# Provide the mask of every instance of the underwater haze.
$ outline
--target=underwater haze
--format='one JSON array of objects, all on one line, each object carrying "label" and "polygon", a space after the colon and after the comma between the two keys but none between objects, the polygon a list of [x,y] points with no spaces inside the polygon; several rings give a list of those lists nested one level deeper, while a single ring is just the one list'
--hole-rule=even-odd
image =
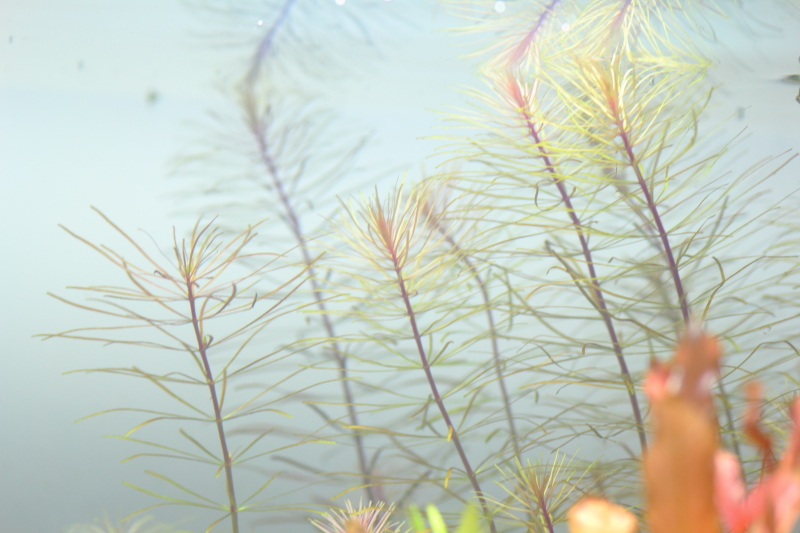
[{"label": "underwater haze", "polygon": [[638,461],[648,446],[651,427],[642,381],[652,358],[667,358],[684,332],[700,325],[719,337],[725,354],[716,393],[722,440],[754,478],[758,461],[741,428],[749,379],[766,384],[765,416],[777,436],[785,435],[786,398],[796,395],[800,378],[800,264],[798,251],[800,162],[800,3],[766,0],[726,4],[646,1],[174,0],[101,1],[7,0],[0,5],[0,195],[8,241],[0,258],[5,290],[0,482],[0,533],[134,531],[135,520],[151,516],[137,531],[322,531],[333,510],[370,501],[396,506],[391,522],[405,521],[405,508],[436,503],[450,522],[471,501],[493,532],[562,529],[544,518],[529,478],[544,471],[570,489],[547,497],[555,523],[581,493],[601,494],[640,509]]}]

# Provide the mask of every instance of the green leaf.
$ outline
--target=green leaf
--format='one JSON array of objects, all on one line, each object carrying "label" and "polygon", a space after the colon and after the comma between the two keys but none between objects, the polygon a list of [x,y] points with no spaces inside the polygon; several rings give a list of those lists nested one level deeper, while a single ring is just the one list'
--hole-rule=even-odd
[{"label": "green leaf", "polygon": [[424,533],[427,529],[425,525],[425,521],[421,513],[416,505],[411,505],[409,509],[409,517],[410,523],[412,528],[415,533]]},{"label": "green leaf", "polygon": [[441,514],[438,510],[433,504],[429,504],[426,508],[428,519],[431,526],[432,533],[447,533],[447,527]]},{"label": "green leaf", "polygon": [[468,505],[463,514],[459,525],[456,530],[456,533],[484,533],[480,523],[481,516],[475,505]]}]

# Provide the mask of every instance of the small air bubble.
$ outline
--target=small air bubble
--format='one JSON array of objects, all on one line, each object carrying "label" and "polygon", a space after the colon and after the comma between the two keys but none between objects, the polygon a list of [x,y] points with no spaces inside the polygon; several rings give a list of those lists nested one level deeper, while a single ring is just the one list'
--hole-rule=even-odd
[{"label": "small air bubble", "polygon": [[13,42],[13,36],[9,36],[9,41],[8,39],[9,44],[12,44]]},{"label": "small air bubble", "polygon": [[494,5],[494,10],[498,13],[502,13],[506,10],[506,6],[504,1],[497,1]]},{"label": "small air bubble", "polygon": [[570,26],[569,23],[565,22],[561,24],[561,30],[564,32],[566,32],[570,30]]},{"label": "small air bubble", "polygon": [[257,25],[260,26],[264,25],[263,24],[263,20],[258,19],[260,20],[257,21]]}]

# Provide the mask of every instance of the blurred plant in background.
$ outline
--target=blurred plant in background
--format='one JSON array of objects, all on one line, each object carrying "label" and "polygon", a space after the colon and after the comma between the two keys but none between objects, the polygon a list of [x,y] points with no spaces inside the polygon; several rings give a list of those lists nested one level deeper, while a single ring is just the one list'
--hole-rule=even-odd
[{"label": "blurred plant in background", "polygon": [[153,517],[142,517],[124,525],[120,526],[115,525],[106,517],[97,524],[80,524],[70,527],[66,533],[186,533],[185,531],[179,530],[165,524],[157,523],[147,525],[151,521]]}]

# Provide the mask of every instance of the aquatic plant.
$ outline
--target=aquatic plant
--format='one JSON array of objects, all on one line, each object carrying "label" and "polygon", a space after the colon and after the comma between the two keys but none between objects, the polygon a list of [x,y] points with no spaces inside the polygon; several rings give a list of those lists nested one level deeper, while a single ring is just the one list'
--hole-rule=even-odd
[{"label": "aquatic plant", "polygon": [[[411,520],[413,533],[424,533],[429,531],[432,533],[447,533],[448,529],[441,514],[435,505],[428,505],[426,508],[427,522],[431,527],[426,527],[426,521],[420,512],[416,507],[412,506],[409,513]],[[483,529],[480,522],[480,514],[473,506],[467,506],[456,529],[456,533],[481,533]]]},{"label": "aquatic plant", "polygon": [[[655,441],[643,460],[646,497],[646,517],[650,532],[661,533],[688,531],[719,533],[724,529],[733,533],[762,532],[788,533],[795,528],[800,511],[800,471],[797,466],[800,449],[800,401],[796,398],[787,406],[792,426],[786,449],[780,463],[776,461],[771,439],[762,428],[760,416],[761,390],[757,382],[750,382],[750,402],[745,420],[745,432],[758,448],[762,458],[762,467],[758,481],[749,493],[741,476],[741,466],[734,454],[719,447],[712,392],[722,354],[718,340],[699,329],[692,329],[681,341],[672,360],[665,362],[655,361],[646,379],[645,390],[653,406],[655,422]],[[638,523],[632,513],[603,499],[591,497],[578,502],[569,512],[570,533],[635,533]]]},{"label": "aquatic plant", "polygon": [[[121,271],[128,285],[72,287],[91,296],[86,304],[50,294],[75,308],[97,313],[112,320],[111,324],[86,327],[40,336],[46,339],[55,337],[96,341],[109,345],[126,345],[184,353],[184,361],[174,361],[167,371],[150,371],[135,365],[130,368],[112,367],[75,371],[126,376],[145,380],[178,404],[179,410],[172,411],[130,407],[108,409],[89,416],[126,411],[144,414],[146,419],[118,438],[148,447],[153,451],[136,454],[128,458],[153,457],[176,459],[213,466],[217,475],[223,473],[226,502],[219,502],[185,486],[167,475],[147,470],[148,474],[178,490],[176,496],[129,484],[133,488],[165,501],[137,512],[165,505],[183,505],[220,511],[224,514],[207,528],[229,518],[234,532],[239,530],[239,513],[260,509],[264,502],[255,499],[273,480],[268,480],[245,498],[237,494],[233,468],[258,458],[265,453],[254,448],[271,430],[266,430],[235,449],[231,444],[231,423],[255,416],[289,416],[273,406],[280,400],[269,396],[276,386],[293,378],[297,370],[263,387],[237,405],[232,403],[229,384],[279,362],[291,353],[291,342],[279,349],[252,357],[246,355],[260,332],[291,309],[285,302],[300,285],[297,281],[305,269],[289,275],[283,282],[257,290],[262,276],[286,268],[278,254],[244,251],[255,235],[253,226],[224,243],[221,233],[210,224],[194,226],[188,241],[173,234],[172,257],[150,253],[97,209],[99,215],[130,244],[143,263],[138,264],[105,246],[95,244],[65,228],[68,233],[89,246]],[[218,450],[181,427],[179,433],[188,449],[165,443],[157,434],[152,440],[131,436],[147,427],[165,421],[187,424],[210,424],[216,428]],[[241,264],[256,262],[256,266],[237,272]],[[193,392],[199,387],[209,394],[204,398]],[[212,356],[227,354],[227,361]]]},{"label": "aquatic plant", "polygon": [[325,533],[394,533],[400,530],[401,524],[388,522],[395,507],[389,506],[386,510],[383,501],[373,505],[371,501],[365,508],[361,502],[358,509],[354,508],[351,502],[347,500],[345,510],[331,511],[325,514],[324,521],[310,520],[317,528]]},{"label": "aquatic plant", "polygon": [[107,517],[98,523],[94,524],[77,524],[70,527],[66,533],[184,533],[166,524],[157,523],[148,525],[154,518],[146,516],[137,519],[127,524],[120,526],[113,524],[111,520]]},{"label": "aquatic plant", "polygon": [[[275,15],[235,90],[236,120],[218,122],[213,154],[186,158],[183,172],[195,175],[221,159],[240,176],[202,188],[201,207],[243,218],[273,215],[268,238],[259,240],[251,229],[233,239],[231,259],[212,259],[217,233],[196,226],[185,249],[174,238],[178,274],[169,274],[144,254],[154,269],[137,269],[104,247],[92,246],[124,270],[135,289],[89,288],[111,299],[134,298],[175,314],[169,322],[121,307],[114,315],[162,333],[190,325],[195,338],[172,347],[190,354],[203,378],[118,369],[104,370],[145,378],[191,409],[167,384],[201,385],[210,392],[213,413],[195,417],[163,412],[133,430],[161,419],[208,422],[217,426],[219,453],[180,431],[203,454],[195,455],[141,440],[169,453],[154,454],[206,462],[225,472],[226,503],[218,504],[158,475],[200,501],[155,494],[169,501],[223,511],[210,528],[228,518],[236,532],[240,511],[285,511],[265,518],[268,527],[281,520],[306,523],[299,510],[318,512],[317,528],[339,531],[387,525],[392,508],[382,516],[332,504],[357,492],[403,509],[414,503],[436,503],[426,518],[436,532],[468,501],[490,531],[552,531],[583,494],[608,497],[642,515],[641,455],[646,453],[645,472],[669,468],[657,441],[648,441],[649,413],[663,427],[657,400],[646,404],[642,392],[649,361],[672,352],[679,338],[701,323],[717,334],[724,353],[715,395],[702,398],[705,405],[715,402],[723,416],[718,437],[750,480],[761,471],[760,459],[743,440],[738,421],[748,410],[744,385],[754,374],[774,392],[771,416],[777,420],[781,396],[796,390],[797,280],[795,200],[788,193],[776,204],[765,200],[769,177],[786,170],[794,154],[769,158],[732,176],[720,170],[732,145],[707,133],[701,118],[713,92],[703,79],[711,65],[698,42],[702,21],[723,8],[694,3],[641,0],[503,4],[507,15],[487,18],[485,2],[453,2],[446,6],[468,19],[464,31],[490,41],[476,52],[488,90],[470,92],[474,106],[448,116],[466,135],[448,134],[445,155],[455,165],[411,185],[400,179],[393,189],[341,198],[336,206],[331,183],[351,176],[363,138],[339,135],[333,122],[282,94],[271,47],[298,5],[290,0],[274,5]],[[233,466],[269,457],[257,467],[268,479],[252,494],[271,493],[258,503],[241,502],[234,491]],[[254,397],[226,413],[221,398],[233,393],[228,381],[270,364],[270,373]],[[204,264],[252,266],[243,277],[216,286],[184,275],[185,265]],[[294,414],[293,422],[254,419],[235,433],[253,437],[238,455],[228,453],[229,420],[277,412]],[[246,326],[214,342],[207,320],[236,312]],[[207,353],[236,338],[241,347],[214,373]],[[284,315],[295,317],[265,349],[256,335]],[[329,443],[314,460],[295,451],[298,444]],[[678,358],[687,372],[705,360],[693,351]],[[168,282],[181,289],[159,296],[151,288]],[[266,452],[243,456],[257,442],[273,442]],[[408,519],[417,532],[426,529],[418,509]],[[268,294],[273,303],[266,314],[253,309]],[[58,335],[106,341],[78,330]],[[151,340],[110,341],[162,348]],[[238,255],[244,244],[267,251]],[[240,355],[257,344],[253,361]],[[702,456],[699,441],[687,445]]]}]

